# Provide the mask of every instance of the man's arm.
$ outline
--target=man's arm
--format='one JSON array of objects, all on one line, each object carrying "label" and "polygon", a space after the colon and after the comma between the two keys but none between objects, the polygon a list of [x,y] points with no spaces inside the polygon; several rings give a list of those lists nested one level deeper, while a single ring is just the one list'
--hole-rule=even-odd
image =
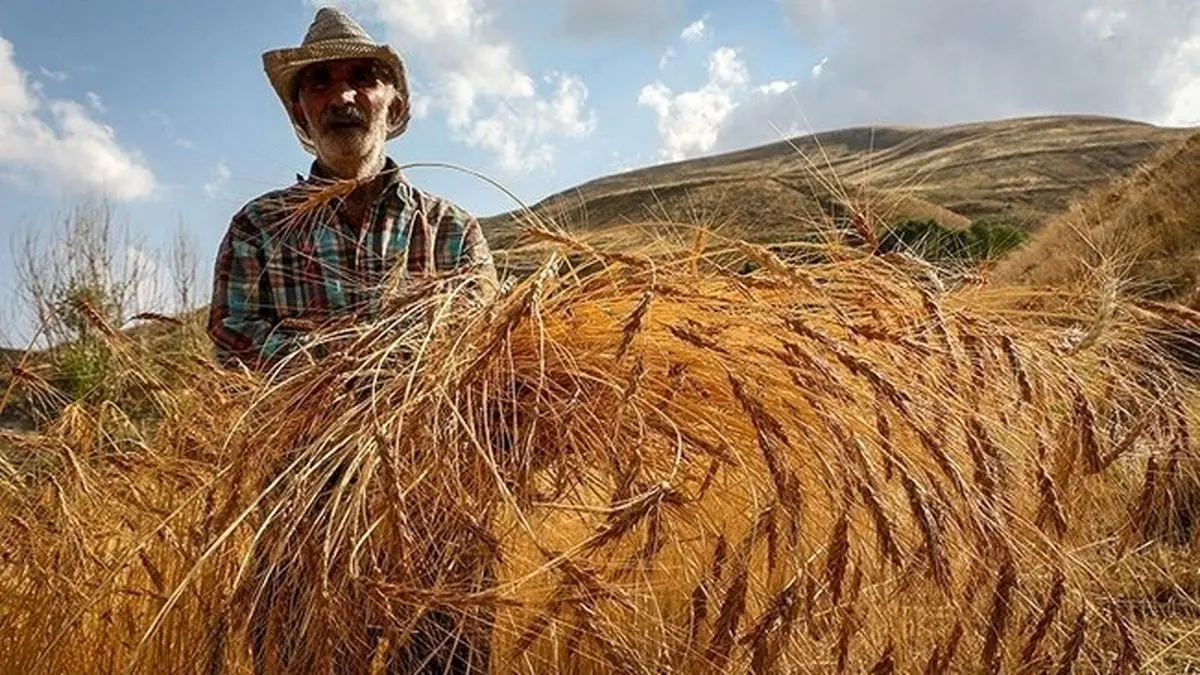
[{"label": "man's arm", "polygon": [[219,247],[214,270],[212,295],[208,323],[208,333],[214,345],[216,359],[222,366],[231,367],[240,361],[252,369],[261,369],[288,353],[296,346],[299,333],[279,327],[265,271],[265,257],[256,232],[243,214],[238,214],[232,222]]},{"label": "man's arm", "polygon": [[428,222],[433,226],[435,238],[432,250],[434,267],[438,273],[463,273],[471,276],[471,296],[474,300],[485,302],[493,298],[499,289],[498,275],[491,251],[478,220],[462,208],[446,200],[438,199],[427,212]]},{"label": "man's arm", "polygon": [[481,286],[478,290],[482,293],[485,299],[491,299],[499,288],[498,274],[490,247],[483,233],[481,225],[475,217],[468,216],[463,236],[461,249],[459,255],[458,265],[469,268],[480,277],[479,282]]}]

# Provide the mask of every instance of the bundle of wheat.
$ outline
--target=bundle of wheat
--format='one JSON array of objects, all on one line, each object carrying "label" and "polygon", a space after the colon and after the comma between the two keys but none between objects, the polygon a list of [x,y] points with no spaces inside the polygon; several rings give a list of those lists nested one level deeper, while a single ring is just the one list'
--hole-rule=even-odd
[{"label": "bundle of wheat", "polygon": [[[298,353],[266,380],[219,373],[202,363],[176,363],[188,384],[177,395],[209,405],[166,405],[155,435],[141,438],[93,415],[21,442],[54,458],[41,476],[3,494],[5,556],[0,575],[0,657],[9,672],[249,672],[254,662],[264,672],[402,672],[443,638],[488,650],[494,672],[776,672],[1132,669],[1157,642],[1139,630],[1110,592],[1112,561],[1136,545],[1189,531],[1195,388],[1167,368],[1135,312],[1108,296],[1102,328],[1088,330],[1086,298],[1052,317],[1017,309],[1019,293],[975,287],[936,293],[889,260],[828,248],[821,262],[797,266],[748,245],[651,257],[598,251],[551,232],[533,232],[594,264],[585,276],[552,261],[488,307],[461,312],[467,280],[446,280],[419,301],[409,298],[381,321],[325,332],[318,343],[328,355],[314,363]],[[86,455],[77,452],[83,435],[97,440]]]}]

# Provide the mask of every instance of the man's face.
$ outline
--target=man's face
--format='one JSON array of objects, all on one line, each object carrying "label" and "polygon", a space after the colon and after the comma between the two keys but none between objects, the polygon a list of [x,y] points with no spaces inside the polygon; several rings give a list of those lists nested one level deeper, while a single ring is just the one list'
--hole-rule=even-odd
[{"label": "man's face", "polygon": [[367,157],[385,144],[389,126],[389,116],[400,112],[396,109],[403,104],[386,67],[373,59],[346,59],[309,65],[301,72],[298,81],[298,99],[294,104],[296,117],[306,128],[316,147],[318,158],[343,161]]}]

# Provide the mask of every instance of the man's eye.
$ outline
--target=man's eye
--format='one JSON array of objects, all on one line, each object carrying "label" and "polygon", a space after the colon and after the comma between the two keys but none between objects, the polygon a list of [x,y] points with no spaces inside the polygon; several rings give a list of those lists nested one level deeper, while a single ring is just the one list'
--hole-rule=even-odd
[{"label": "man's eye", "polygon": [[357,86],[369,86],[374,84],[377,79],[376,71],[373,67],[364,65],[354,67],[351,71],[351,82]]},{"label": "man's eye", "polygon": [[330,79],[330,73],[328,69],[323,67],[319,67],[312,70],[307,74],[306,81],[306,85],[310,87],[324,87],[329,85]]}]

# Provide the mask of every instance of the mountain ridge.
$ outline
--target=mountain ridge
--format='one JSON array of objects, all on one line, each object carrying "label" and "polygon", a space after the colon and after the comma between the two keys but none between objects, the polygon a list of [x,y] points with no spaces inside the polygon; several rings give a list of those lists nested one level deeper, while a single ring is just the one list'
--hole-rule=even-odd
[{"label": "mountain ridge", "polygon": [[[932,218],[951,228],[979,219],[1003,220],[1032,231],[1093,189],[1120,178],[1169,144],[1183,140],[1198,129],[1157,126],[1144,122],[1097,115],[1040,115],[932,126],[871,125],[840,128],[698,158],[655,165],[599,177],[545,197],[529,207],[538,217],[551,219],[571,232],[604,239],[604,231],[617,225],[657,220],[724,224],[728,235],[763,243],[786,240],[837,214],[837,203],[851,201],[891,207],[891,219]],[[480,218],[489,239],[498,250],[519,249],[518,225],[528,217],[523,209]]]}]

